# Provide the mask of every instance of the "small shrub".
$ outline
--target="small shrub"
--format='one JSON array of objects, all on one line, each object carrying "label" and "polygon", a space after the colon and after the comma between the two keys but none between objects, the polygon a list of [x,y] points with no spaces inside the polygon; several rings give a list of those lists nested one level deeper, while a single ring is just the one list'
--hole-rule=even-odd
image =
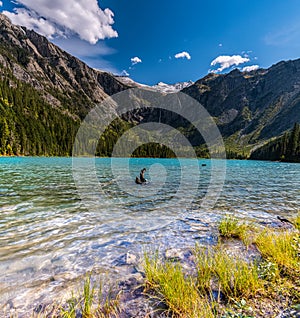
[{"label": "small shrub", "polygon": [[231,216],[227,216],[221,220],[218,228],[221,236],[228,238],[235,237],[239,237],[238,234],[239,234],[238,225],[239,223],[237,218]]},{"label": "small shrub", "polygon": [[258,264],[258,269],[259,277],[267,281],[271,281],[273,282],[277,279],[279,278],[279,272],[278,265],[272,262],[268,261],[263,261]]}]

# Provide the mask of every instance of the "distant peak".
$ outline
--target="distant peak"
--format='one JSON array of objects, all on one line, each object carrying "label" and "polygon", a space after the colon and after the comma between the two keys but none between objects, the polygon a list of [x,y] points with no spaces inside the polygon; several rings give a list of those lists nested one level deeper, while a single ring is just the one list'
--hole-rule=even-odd
[{"label": "distant peak", "polygon": [[176,93],[187,87],[195,83],[193,81],[181,82],[173,84],[168,84],[160,81],[155,85],[152,86],[143,84],[136,82],[129,77],[130,76],[126,76],[120,75],[122,76],[116,76],[118,80],[125,84],[130,85],[133,87],[141,87],[145,88],[164,93]]},{"label": "distant peak", "polygon": [[161,82],[151,87],[158,91],[165,93],[174,93],[178,92],[187,87],[192,85],[193,83],[192,81],[189,81],[185,82],[180,82],[173,84],[167,84],[163,82]]}]

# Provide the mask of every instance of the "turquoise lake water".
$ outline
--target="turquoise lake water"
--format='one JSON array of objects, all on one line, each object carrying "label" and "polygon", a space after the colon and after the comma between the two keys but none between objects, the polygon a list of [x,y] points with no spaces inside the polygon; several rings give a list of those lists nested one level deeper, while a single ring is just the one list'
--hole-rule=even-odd
[{"label": "turquoise lake water", "polygon": [[[0,306],[10,301],[19,308],[37,304],[47,298],[57,295],[57,291],[88,271],[97,268],[101,271],[113,271],[117,275],[122,273],[118,269],[118,259],[128,251],[137,254],[148,248],[189,247],[198,242],[202,244],[213,244],[216,235],[215,224],[225,213],[233,213],[240,217],[258,222],[271,223],[276,220],[276,216],[293,217],[300,208],[300,164],[252,161],[227,161],[160,159],[118,159],[113,168],[111,159],[96,159],[96,176],[101,186],[101,193],[89,181],[89,171],[83,171],[82,190],[74,182],[71,158],[0,158]],[[226,165],[225,181],[221,193],[216,193],[219,189],[210,178],[214,165],[218,176]],[[151,182],[142,186],[134,184],[134,179],[143,167],[147,168],[146,177]],[[214,206],[203,206],[203,199],[209,190],[218,200]],[[195,163],[199,168],[199,176],[196,172]]]}]

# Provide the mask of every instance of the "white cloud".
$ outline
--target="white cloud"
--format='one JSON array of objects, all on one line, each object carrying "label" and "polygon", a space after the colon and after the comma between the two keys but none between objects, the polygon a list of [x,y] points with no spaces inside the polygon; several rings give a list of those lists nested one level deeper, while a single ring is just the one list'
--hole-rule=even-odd
[{"label": "white cloud", "polygon": [[13,23],[24,26],[48,37],[62,36],[67,37],[71,34],[76,34],[82,39],[94,44],[101,39],[117,37],[118,33],[112,28],[114,14],[109,8],[102,10],[98,5],[97,0],[70,0],[66,1],[54,0],[16,0],[16,4],[23,5],[25,8],[15,8],[13,12],[3,11],[9,17]]},{"label": "white cloud", "polygon": [[221,47],[224,45],[221,43],[220,42],[218,46]]},{"label": "white cloud", "polygon": [[253,65],[251,66],[247,66],[242,69],[242,72],[249,72],[259,69],[259,65]]},{"label": "white cloud", "polygon": [[38,16],[35,12],[30,12],[27,10],[23,8],[19,8],[15,11],[18,13],[7,12],[9,11],[3,11],[3,15],[4,14],[10,18],[13,23],[19,25],[25,26],[29,29],[32,29],[41,34],[51,39],[54,34],[61,34],[57,28],[50,22],[43,18]]},{"label": "white cloud", "polygon": [[131,58],[132,65],[135,65],[139,63],[142,63],[142,60],[138,57],[135,57]]},{"label": "white cloud", "polygon": [[0,2],[0,7],[4,6],[3,5],[3,2],[1,0]]},{"label": "white cloud", "polygon": [[219,64],[220,64],[220,67],[216,70],[212,72],[221,72],[226,69],[231,67],[232,66],[236,65],[236,66],[250,61],[250,59],[239,55],[234,55],[232,56],[220,56],[215,59],[211,62],[211,66],[215,66]]},{"label": "white cloud", "polygon": [[185,58],[189,60],[191,59],[191,57],[189,53],[185,51],[182,51],[184,52],[178,53],[176,54],[175,57],[177,59],[181,58]]}]

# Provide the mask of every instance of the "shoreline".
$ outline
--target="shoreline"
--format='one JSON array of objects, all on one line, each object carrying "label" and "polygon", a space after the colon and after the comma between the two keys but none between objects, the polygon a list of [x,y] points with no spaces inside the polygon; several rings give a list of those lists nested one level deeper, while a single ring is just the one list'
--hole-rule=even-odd
[{"label": "shoreline", "polygon": [[[135,255],[127,251],[117,265],[124,276],[114,283],[107,280],[102,282],[104,288],[101,292],[101,299],[96,299],[93,287],[97,289],[96,280],[92,278],[97,276],[97,272],[93,271],[83,278],[81,282],[77,280],[77,286],[81,286],[72,291],[68,290],[73,299],[77,299],[78,310],[83,310],[80,304],[87,295],[78,293],[85,285],[85,290],[89,286],[88,292],[92,301],[90,305],[90,317],[138,318],[151,317],[165,317],[166,309],[171,314],[178,309],[183,314],[173,316],[185,318],[190,317],[186,308],[173,307],[171,297],[177,297],[175,291],[178,286],[189,288],[186,283],[190,281],[188,277],[194,280],[191,286],[196,286],[199,293],[204,295],[199,299],[206,299],[208,305],[218,309],[212,317],[209,313],[200,318],[223,317],[295,317],[295,313],[300,315],[300,285],[298,285],[299,272],[295,271],[293,266],[286,272],[276,272],[276,268],[262,267],[261,272],[264,276],[260,281],[265,285],[250,292],[246,291],[251,287],[239,287],[240,292],[231,296],[231,288],[223,290],[222,284],[219,288],[213,284],[210,288],[207,284],[203,291],[201,285],[194,285],[199,277],[199,260],[204,267],[203,259],[213,251],[225,251],[229,257],[228,261],[245,260],[248,265],[257,263],[266,264],[265,260],[277,263],[271,258],[266,258],[258,239],[253,237],[253,232],[257,232],[258,237],[267,230],[283,239],[288,235],[298,236],[298,253],[300,253],[300,213],[298,213],[294,227],[278,220],[276,224],[271,227],[247,223],[228,215],[218,223],[218,243],[213,247],[197,246],[182,249],[181,247],[149,252],[143,255]],[[50,317],[49,313],[56,311],[68,313],[70,309],[68,298],[62,303],[41,303],[33,307],[32,312],[39,317]],[[171,275],[178,275],[187,281],[182,285],[176,280],[173,296],[165,296],[157,303],[157,297],[162,297],[164,290],[160,289],[161,280],[170,270],[175,272]],[[101,303],[109,307],[101,307],[101,311],[111,310],[110,315],[102,316],[92,311]],[[283,285],[286,291],[280,296],[275,290],[280,291]],[[300,270],[300,259],[295,268]],[[172,278],[162,284],[171,284]],[[289,280],[294,281],[294,285],[290,285]],[[273,280],[273,273],[277,279]],[[200,273],[205,272],[204,268]],[[247,275],[247,280],[251,279]],[[26,318],[28,313],[24,313]],[[206,252],[202,254],[201,250]],[[184,289],[180,293],[184,293]]]},{"label": "shoreline", "polygon": [[115,159],[151,159],[168,160],[181,159],[202,160],[216,160],[237,161],[242,161],[257,162],[261,162],[282,163],[286,163],[299,164],[300,162],[291,161],[267,160],[261,160],[246,158],[247,159],[235,158],[205,158],[201,157],[193,158],[179,157],[169,158],[147,157],[100,157],[94,156],[96,157],[84,156],[77,157],[69,156],[47,156],[17,155],[0,155],[0,159],[3,158],[50,158],[48,159],[55,158],[61,158],[70,159],[77,158],[104,159],[114,158]]}]

